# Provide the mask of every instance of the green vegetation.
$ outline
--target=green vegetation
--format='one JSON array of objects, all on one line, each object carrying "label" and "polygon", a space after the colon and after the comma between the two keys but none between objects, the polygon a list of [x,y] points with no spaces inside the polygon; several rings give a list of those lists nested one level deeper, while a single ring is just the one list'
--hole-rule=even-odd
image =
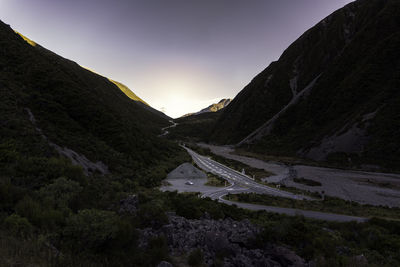
[{"label": "green vegetation", "polygon": [[194,249],[189,255],[188,260],[188,264],[191,266],[200,266],[202,264],[203,260],[203,251],[202,253],[201,249]]},{"label": "green vegetation", "polygon": [[[371,264],[396,266],[400,261],[398,253],[400,241],[399,223],[375,219],[364,224],[320,222],[262,212],[253,212],[226,205],[209,199],[201,199],[195,194],[179,194],[175,192],[166,192],[140,187],[135,181],[122,177],[111,177],[97,176],[80,183],[64,178],[57,179],[51,183],[35,190],[27,190],[25,195],[12,194],[19,191],[14,187],[6,199],[4,195],[1,203],[16,203],[6,212],[4,208],[0,214],[1,221],[0,226],[0,260],[7,263],[20,262],[25,265],[36,263],[42,266],[114,266],[129,265],[140,262],[144,266],[153,266],[162,260],[172,261],[169,256],[165,238],[160,236],[152,240],[148,249],[144,250],[137,247],[138,229],[151,226],[160,227],[169,222],[164,211],[175,211],[177,215],[192,219],[199,219],[206,211],[214,219],[232,218],[236,220],[249,219],[263,227],[264,231],[258,240],[258,245],[262,246],[271,242],[287,245],[295,249],[297,253],[308,260],[317,258],[336,263],[350,261],[354,255],[364,254]],[[138,193],[139,209],[136,215],[119,213],[119,201],[134,192]],[[331,244],[328,249],[317,242]],[[60,200],[53,198],[56,192],[60,196]],[[341,253],[343,246],[347,248],[345,254]]]},{"label": "green vegetation", "polygon": [[325,196],[323,200],[314,201],[312,200],[297,200],[267,195],[261,195],[253,193],[248,194],[241,194],[229,195],[225,198],[234,201],[249,203],[272,206],[276,206],[290,208],[318,211],[330,213],[334,213],[354,216],[363,217],[377,217],[391,219],[400,220],[400,208],[392,208],[367,205],[362,205],[358,203],[344,200],[339,198]]},{"label": "green vegetation", "polygon": [[[147,266],[154,265],[168,254],[165,246],[155,241],[149,251],[143,251],[137,248],[137,228],[148,225],[151,217],[155,224],[165,222],[164,210],[153,204],[144,204],[135,218],[128,214],[118,214],[120,200],[135,192],[160,185],[166,174],[180,164],[191,159],[186,152],[174,143],[157,137],[161,128],[169,124],[166,118],[157,114],[125,96],[116,86],[105,78],[84,69],[73,62],[60,57],[38,45],[32,46],[26,42],[9,27],[0,22],[0,44],[2,48],[0,60],[0,227],[0,266],[28,266],[35,264],[39,266],[125,266],[140,262]],[[82,167],[61,156],[49,142],[71,149],[95,163],[101,161],[108,167],[110,173],[104,176],[94,171],[87,177]],[[35,118],[30,117],[28,109],[32,111]]]},{"label": "green vegetation", "polygon": [[227,181],[224,179],[211,173],[207,173],[207,183],[206,181],[205,185],[219,187],[225,187],[227,185]]},{"label": "green vegetation", "polygon": [[174,121],[179,124],[175,127],[169,129],[170,133],[169,132],[168,138],[172,139],[188,141],[208,140],[208,136],[209,137],[214,124],[218,118],[221,111],[217,112],[211,112],[179,118],[174,120]]},{"label": "green vegetation", "polygon": [[[30,109],[35,117],[37,126],[50,141],[62,147],[66,147],[86,157],[93,162],[102,161],[111,172],[139,178],[145,176],[160,181],[166,172],[176,165],[171,160],[178,154],[185,155],[184,151],[172,143],[157,137],[161,128],[169,124],[168,120],[143,107],[143,105],[128,98],[112,83],[105,78],[84,69],[73,62],[65,59],[39,46],[32,47],[11,29],[0,23],[0,42],[4,52],[0,58],[0,88],[2,99],[0,106],[0,115],[2,126],[0,148],[2,175],[6,177],[25,176],[17,181],[39,187],[42,180],[48,180],[62,176],[64,172],[70,172],[69,177],[77,180],[82,179],[78,168],[59,158],[58,154],[43,138],[30,120],[26,108]],[[157,166],[151,173],[147,170],[147,166]],[[34,177],[41,172],[46,172],[38,180]]]},{"label": "green vegetation", "polygon": [[115,81],[111,79],[108,79],[113,83],[125,94],[131,99],[135,101],[139,101],[145,104],[146,105],[148,105],[145,101],[140,98],[135,94],[125,85],[119,82]]}]

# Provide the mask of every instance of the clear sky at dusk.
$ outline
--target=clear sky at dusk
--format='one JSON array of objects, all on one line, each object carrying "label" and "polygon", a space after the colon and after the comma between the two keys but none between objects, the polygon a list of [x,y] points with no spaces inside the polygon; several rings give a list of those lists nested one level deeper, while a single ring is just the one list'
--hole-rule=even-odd
[{"label": "clear sky at dusk", "polygon": [[164,109],[169,116],[177,117],[189,112],[194,112],[222,98],[235,96],[252,78],[280,56],[283,51],[306,30],[337,9],[352,1],[346,0],[143,0],[0,0],[0,19],[18,31],[45,47],[101,74],[125,84],[140,97],[157,109]]}]

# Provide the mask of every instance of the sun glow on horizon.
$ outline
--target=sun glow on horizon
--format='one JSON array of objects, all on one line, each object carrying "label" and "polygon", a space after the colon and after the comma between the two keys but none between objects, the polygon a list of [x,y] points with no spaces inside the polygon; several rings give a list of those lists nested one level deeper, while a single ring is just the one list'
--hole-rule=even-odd
[{"label": "sun glow on horizon", "polygon": [[[218,82],[213,79],[213,77],[207,77],[202,71],[194,70],[185,67],[175,68],[168,67],[157,70],[151,77],[146,77],[146,86],[145,90],[157,92],[156,97],[145,98],[151,106],[159,110],[164,112],[169,116],[173,118],[177,118],[189,113],[196,112],[224,98],[228,98],[231,96],[219,95],[222,93],[218,91]],[[214,94],[210,95],[209,93],[210,85],[215,87]],[[144,89],[140,85],[139,88]]]}]

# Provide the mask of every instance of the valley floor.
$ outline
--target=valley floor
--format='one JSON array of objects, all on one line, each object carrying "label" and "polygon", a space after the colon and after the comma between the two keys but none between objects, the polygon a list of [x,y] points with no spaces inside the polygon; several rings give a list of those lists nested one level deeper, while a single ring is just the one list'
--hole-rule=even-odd
[{"label": "valley floor", "polygon": [[[357,202],[361,204],[367,204],[379,206],[400,207],[400,175],[374,172],[353,171],[319,167],[300,165],[288,166],[284,164],[275,162],[267,162],[257,159],[245,156],[234,154],[234,149],[226,146],[216,146],[200,143],[199,146],[210,149],[215,154],[223,157],[241,162],[252,167],[266,170],[276,174],[264,179],[268,183],[279,183],[289,187],[295,187],[299,189],[314,192],[323,193],[328,196],[337,197],[345,200]],[[294,178],[304,178],[321,183],[321,186],[309,186],[294,182]]]},{"label": "valley floor", "polygon": [[159,189],[162,191],[177,191],[182,193],[189,192],[200,193],[202,198],[207,197],[229,205],[234,205],[241,208],[257,211],[265,211],[293,216],[300,215],[308,218],[320,220],[342,222],[347,222],[351,221],[364,222],[368,218],[319,211],[294,208],[260,205],[256,203],[245,203],[233,201],[229,198],[230,194],[235,194],[250,193],[270,195],[279,198],[290,199],[296,201],[308,200],[311,201],[319,201],[307,196],[294,194],[286,191],[278,190],[274,188],[260,184],[252,180],[247,176],[219,163],[198,154],[190,149],[186,148],[189,153],[192,157],[197,166],[207,172],[213,172],[228,180],[231,185],[221,188],[204,185],[207,181],[206,175],[199,174],[200,170],[187,163],[183,164],[170,173],[167,178],[164,185]]}]

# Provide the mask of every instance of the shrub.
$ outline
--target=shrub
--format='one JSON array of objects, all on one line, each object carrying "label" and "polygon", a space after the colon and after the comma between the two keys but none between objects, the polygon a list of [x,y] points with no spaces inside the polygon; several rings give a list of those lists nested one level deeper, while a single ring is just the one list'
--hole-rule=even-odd
[{"label": "shrub", "polygon": [[82,191],[82,187],[80,186],[78,182],[73,181],[69,180],[64,177],[60,177],[50,184],[43,187],[39,190],[39,193],[44,200],[52,207],[57,208],[67,208],[69,203],[78,193]]},{"label": "shrub", "polygon": [[12,233],[17,236],[26,237],[28,237],[32,232],[33,228],[32,226],[26,218],[22,217],[17,214],[13,214],[9,216],[4,220],[5,227]]},{"label": "shrub", "polygon": [[167,241],[164,235],[160,235],[151,239],[149,242],[149,248],[147,252],[151,257],[151,262],[154,267],[158,263],[163,260],[169,260],[168,252],[168,248]]},{"label": "shrub", "polygon": [[31,222],[35,225],[39,226],[41,218],[40,218],[42,211],[40,204],[27,195],[26,197],[19,201],[15,207],[15,210],[17,214],[23,217],[25,217]]},{"label": "shrub", "polygon": [[188,260],[188,264],[191,266],[199,266],[203,261],[203,253],[201,249],[194,249],[189,255]]},{"label": "shrub", "polygon": [[67,224],[63,232],[67,242],[72,247],[77,247],[80,249],[85,248],[98,250],[105,246],[109,242],[116,238],[119,232],[118,225],[119,218],[116,213],[109,211],[90,209],[82,210],[76,214],[67,219]]},{"label": "shrub", "polygon": [[158,201],[154,200],[140,206],[139,213],[138,211],[138,216],[140,219],[142,226],[149,226],[149,224],[153,227],[158,228],[167,223],[168,223],[168,218],[165,213],[165,208],[161,202],[162,201]]}]

